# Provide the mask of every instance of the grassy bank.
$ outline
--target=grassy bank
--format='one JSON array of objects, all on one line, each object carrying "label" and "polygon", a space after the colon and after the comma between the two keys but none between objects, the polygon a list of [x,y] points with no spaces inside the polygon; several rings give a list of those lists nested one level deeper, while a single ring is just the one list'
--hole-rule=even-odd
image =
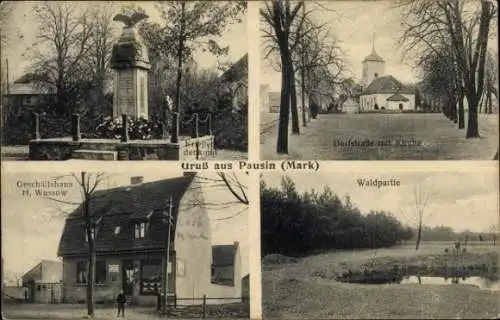
[{"label": "grassy bank", "polygon": [[336,277],[341,276],[346,272],[364,272],[364,270],[391,270],[396,264],[399,268],[417,266],[423,270],[423,265],[433,270],[443,266],[469,265],[478,266],[485,264],[490,267],[497,265],[498,255],[496,248],[488,246],[475,246],[461,256],[453,257],[451,253],[445,253],[442,244],[422,246],[420,251],[415,251],[413,247],[403,246],[388,249],[374,250],[345,251],[322,254],[295,260],[284,259],[284,263],[264,264],[262,277],[263,281],[263,309],[265,318],[297,319],[302,318],[316,319],[321,318],[449,318],[495,318],[499,315],[498,292],[482,290],[469,285],[391,284],[381,285],[344,283],[336,281]]}]

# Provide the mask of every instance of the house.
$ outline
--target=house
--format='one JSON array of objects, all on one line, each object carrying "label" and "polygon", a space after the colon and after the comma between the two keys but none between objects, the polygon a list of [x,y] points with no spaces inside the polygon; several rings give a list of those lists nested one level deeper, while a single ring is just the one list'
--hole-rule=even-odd
[{"label": "house", "polygon": [[[157,294],[163,292],[163,283],[168,281],[168,296],[178,298],[177,305],[199,304],[203,295],[210,297],[223,295],[225,288],[211,283],[212,250],[209,214],[206,207],[204,193],[199,180],[194,173],[186,173],[180,177],[145,183],[141,177],[133,177],[129,186],[113,188],[96,192],[89,208],[92,221],[92,235],[95,240],[96,254],[95,301],[112,301],[122,289],[131,303],[142,305],[155,305],[157,301]],[[87,262],[88,244],[81,205],[66,219],[57,254],[63,259],[63,274],[64,298],[68,301],[85,301],[88,266]],[[163,279],[166,273],[168,280]],[[217,303],[217,299],[210,302]]]},{"label": "house", "polygon": [[26,288],[26,295],[25,297],[28,301],[38,303],[56,303],[62,301],[62,285],[63,265],[61,262],[57,261],[42,260],[22,276],[22,283],[24,288]]},{"label": "house", "polygon": [[281,93],[282,92],[269,92],[269,112],[272,113],[279,113],[280,109]]},{"label": "house", "polygon": [[415,110],[416,106],[415,92],[415,88],[403,84],[393,76],[389,75],[385,75],[385,61],[377,54],[373,45],[371,54],[366,57],[362,63],[362,91],[360,95],[360,105],[361,111],[385,110],[394,111]]},{"label": "house", "polygon": [[[268,99],[269,113],[279,113],[280,111],[281,96],[281,92],[269,92],[268,95]],[[302,112],[302,100],[301,91],[297,86],[296,90],[297,104],[298,113],[301,114]],[[307,94],[306,93],[305,100],[306,111],[307,113],[309,109],[308,105],[309,103],[309,99]]]},{"label": "house", "polygon": [[359,113],[359,105],[350,97],[348,97],[342,104],[342,111],[346,113]]},{"label": "house", "polygon": [[229,91],[233,98],[233,110],[236,111],[240,110],[242,105],[248,105],[248,54],[245,54],[238,60],[227,70],[222,74],[221,79],[223,83],[227,83]]},{"label": "house", "polygon": [[45,107],[51,102],[54,97],[54,93],[44,88],[40,87],[37,83],[40,77],[33,74],[28,73],[11,83],[5,85],[3,92],[3,102],[6,107],[2,110],[3,114],[3,120],[6,121],[11,117],[33,112],[39,112],[41,108]]},{"label": "house", "polygon": [[270,100],[269,85],[267,84],[261,84],[260,86],[260,90],[259,95],[260,93],[260,98],[261,112],[270,112]]}]

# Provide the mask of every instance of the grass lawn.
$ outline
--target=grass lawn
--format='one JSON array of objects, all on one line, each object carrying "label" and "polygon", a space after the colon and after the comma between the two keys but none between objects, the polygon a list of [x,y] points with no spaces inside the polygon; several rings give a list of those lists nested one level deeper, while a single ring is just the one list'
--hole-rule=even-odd
[{"label": "grass lawn", "polygon": [[[295,263],[276,265],[264,265],[262,274],[263,288],[263,309],[265,318],[299,319],[338,318],[469,318],[495,318],[500,314],[498,292],[482,290],[470,285],[394,284],[377,285],[349,284],[335,281],[333,275],[341,273],[348,269],[355,269],[368,264],[380,265],[399,263],[418,263],[444,255],[444,247],[451,247],[451,244],[425,244],[416,252],[413,246],[400,246],[388,249],[373,250],[343,251],[315,255],[300,259]],[[473,245],[467,247],[470,256],[497,253],[497,248],[487,245]]]},{"label": "grass lawn", "polygon": [[[22,304],[5,303],[2,307],[2,319],[38,319],[57,320],[61,319],[70,320],[87,318],[86,306],[75,304]],[[130,307],[125,309],[125,318],[137,320],[156,319],[202,319],[202,313],[201,306],[195,306],[184,309],[175,311],[166,317],[158,314],[154,307]],[[248,308],[248,304],[242,303],[233,303],[225,305],[208,305],[207,318],[230,319],[249,318]],[[98,320],[117,319],[116,314],[116,309],[112,306],[96,305],[94,319]]]},{"label": "grass lawn", "polygon": [[[498,115],[479,114],[479,127],[481,138],[475,139],[465,139],[465,130],[459,130],[456,125],[441,114],[320,114],[317,120],[312,120],[307,128],[301,127],[301,135],[289,135],[289,155],[276,155],[277,121],[273,127],[269,127],[272,118],[277,119],[278,114],[268,114],[265,121],[261,126],[261,159],[304,159],[327,160],[492,160],[498,148]],[[373,146],[350,147],[335,145],[336,142],[345,142],[349,140],[354,141],[369,141],[377,145]],[[394,145],[397,140],[404,141],[406,145]],[[385,145],[378,146],[378,142]]]}]

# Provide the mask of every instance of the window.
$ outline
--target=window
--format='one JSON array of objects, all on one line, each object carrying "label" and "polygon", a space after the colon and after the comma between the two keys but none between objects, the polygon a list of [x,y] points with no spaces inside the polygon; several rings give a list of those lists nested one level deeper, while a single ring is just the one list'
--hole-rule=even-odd
[{"label": "window", "polygon": [[151,260],[142,260],[141,263],[140,284],[141,288],[141,294],[147,295],[149,294],[153,295],[161,291],[162,265],[161,259],[155,259]]},{"label": "window", "polygon": [[116,226],[114,231],[114,235],[117,236],[120,232],[121,227],[120,226]]},{"label": "window", "polygon": [[79,284],[86,284],[87,282],[87,261],[79,261],[76,266],[77,272],[76,279],[76,283]]},{"label": "window", "polygon": [[[76,284],[86,284],[88,276],[88,265],[87,261],[78,261],[76,266],[77,272]],[[96,261],[95,279],[94,284],[104,284],[107,278],[106,261]]]},{"label": "window", "polygon": [[31,105],[32,103],[32,97],[30,96],[25,96],[23,99],[23,104],[26,105]]},{"label": "window", "polygon": [[145,238],[146,223],[144,222],[139,222],[141,223],[136,223],[134,226],[134,238],[137,239],[141,239]]},{"label": "window", "polygon": [[96,261],[95,280],[95,284],[104,284],[106,280],[107,274],[107,268],[106,261]]}]

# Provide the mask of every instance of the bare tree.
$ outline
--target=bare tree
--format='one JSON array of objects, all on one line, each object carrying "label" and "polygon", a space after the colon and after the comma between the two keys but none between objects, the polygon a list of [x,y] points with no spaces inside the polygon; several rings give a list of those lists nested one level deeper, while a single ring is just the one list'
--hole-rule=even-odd
[{"label": "bare tree", "polygon": [[90,96],[88,98],[92,99],[91,103],[87,105],[89,114],[93,118],[104,111],[98,108],[103,102],[105,98],[105,89],[110,79],[111,73],[110,65],[111,59],[111,54],[113,43],[113,13],[111,4],[95,4],[89,13],[89,23],[93,26],[93,30],[88,40],[88,45],[89,49],[87,55],[83,58],[83,63],[87,64],[91,75],[92,83]]},{"label": "bare tree", "polygon": [[[225,55],[228,51],[227,47],[223,48],[219,46],[215,39],[221,35],[228,25],[236,21],[240,21],[240,14],[246,10],[246,1],[229,1],[223,4],[214,2],[204,1],[193,1],[189,2],[181,1],[159,1],[156,7],[158,10],[163,20],[163,26],[161,26],[164,36],[170,38],[160,42],[169,42],[174,51],[177,62],[177,73],[175,103],[175,113],[179,114],[181,110],[181,88],[183,68],[183,62],[192,57],[195,48],[205,47],[209,51],[218,56]],[[177,123],[174,123],[174,128],[172,136],[172,142],[177,142],[178,138],[178,132]]]},{"label": "bare tree", "polygon": [[491,235],[491,239],[494,246],[496,245],[496,241],[498,233],[499,233],[499,229],[497,224],[494,224],[490,226],[489,231]]},{"label": "bare tree", "polygon": [[443,44],[450,44],[460,77],[469,106],[468,121],[466,137],[471,138],[479,137],[478,119],[477,114],[479,101],[483,93],[486,54],[491,26],[496,18],[497,10],[494,3],[488,0],[482,0],[478,2],[469,2],[461,0],[444,0],[434,1],[418,0],[414,1],[402,0],[397,4],[403,13],[404,18],[402,22],[404,30],[401,39],[405,46],[405,50],[421,56],[430,50],[440,54],[439,46]]},{"label": "bare tree", "polygon": [[[82,171],[79,175],[74,173],[71,176],[79,186],[82,202],[69,202],[54,198],[47,198],[56,202],[68,205],[78,206],[77,212],[84,221],[85,233],[88,245],[87,259],[88,265],[87,289],[86,294],[87,312],[89,316],[94,317],[94,294],[95,278],[96,256],[95,237],[96,231],[102,219],[103,212],[92,212],[91,207],[92,201],[96,198],[95,191],[108,179],[108,175],[104,173],[91,173]],[[102,210],[106,210],[109,206],[107,208]]]},{"label": "bare tree", "polygon": [[32,68],[40,85],[54,92],[56,97],[55,103],[56,111],[61,114],[66,114],[74,110],[82,98],[91,81],[88,69],[83,62],[91,51],[90,40],[94,31],[94,27],[91,22],[89,10],[81,8],[74,3],[64,2],[42,2],[36,4],[34,8],[35,17],[39,25],[37,37],[37,41],[32,49],[33,63]]},{"label": "bare tree", "polygon": [[498,65],[496,57],[491,51],[489,51],[486,58],[485,83],[485,89],[483,93],[482,102],[479,107],[479,111],[481,114],[481,108],[483,109],[482,112],[490,114],[493,113],[493,103],[492,99],[494,95],[498,102]]},{"label": "bare tree", "polygon": [[[293,70],[292,52],[290,45],[292,26],[299,14],[299,11],[304,4],[303,0],[294,5],[288,0],[265,1],[265,8],[260,10],[260,15],[271,30],[266,34],[278,44],[281,66],[281,92],[277,151],[278,154],[288,154],[288,129],[290,110],[290,106],[292,94],[291,94],[294,69]],[[298,116],[294,120],[295,124],[294,128],[298,133]],[[297,111],[295,103],[295,110],[292,109],[292,115]]]},{"label": "bare tree", "polygon": [[422,229],[424,221],[429,215],[429,212],[426,211],[431,197],[431,189],[424,189],[424,186],[420,184],[421,185],[415,185],[413,195],[413,200],[410,206],[402,207],[402,211],[407,217],[411,217],[416,226],[417,232],[416,245],[415,250],[419,249],[422,236]]}]

